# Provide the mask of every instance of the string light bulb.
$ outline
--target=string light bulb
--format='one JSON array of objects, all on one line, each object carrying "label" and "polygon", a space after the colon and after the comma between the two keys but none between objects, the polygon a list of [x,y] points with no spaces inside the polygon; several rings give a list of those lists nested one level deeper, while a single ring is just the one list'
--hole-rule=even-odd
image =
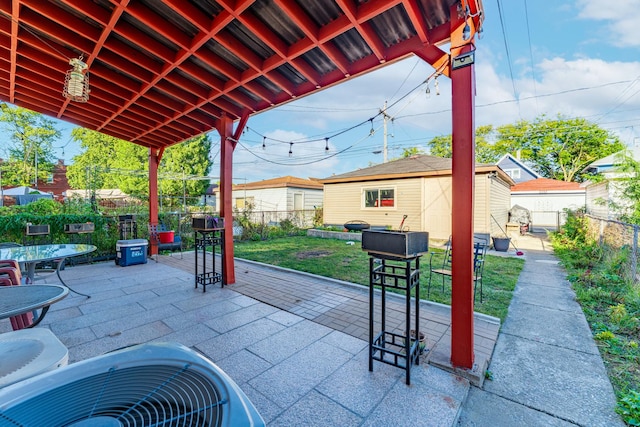
[{"label": "string light bulb", "polygon": [[430,88],[429,84],[427,84],[426,91],[425,91],[427,98],[430,98],[431,94]]},{"label": "string light bulb", "polygon": [[434,87],[436,91],[436,96],[440,96],[439,83],[437,79],[437,75],[434,80]]},{"label": "string light bulb", "polygon": [[329,150],[329,139],[327,136],[325,139],[325,151],[328,152]]},{"label": "string light bulb", "polygon": [[369,136],[373,136],[375,133],[375,129],[373,127],[373,118],[372,118],[370,119],[369,119],[371,126],[370,133],[369,131]]},{"label": "string light bulb", "polygon": [[292,153],[293,142],[288,143],[290,144],[289,155],[289,157],[292,157],[293,151]]},{"label": "string light bulb", "polygon": [[265,140],[266,142],[266,136],[263,136],[262,149],[265,150],[266,150],[266,145]]},{"label": "string light bulb", "polygon": [[471,32],[470,27],[468,23],[465,23],[465,25],[463,29],[462,37],[464,41],[468,41],[470,38],[470,34]]}]

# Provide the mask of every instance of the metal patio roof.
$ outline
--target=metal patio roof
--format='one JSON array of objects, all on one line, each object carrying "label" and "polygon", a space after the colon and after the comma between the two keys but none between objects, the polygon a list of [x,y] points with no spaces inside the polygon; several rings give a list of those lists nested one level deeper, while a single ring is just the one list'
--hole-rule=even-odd
[{"label": "metal patio roof", "polygon": [[[225,114],[234,121],[321,90],[415,53],[447,75],[450,54],[436,47],[452,37],[451,11],[469,15],[468,20],[477,29],[482,21],[481,0],[92,0],[0,0],[0,100],[148,147],[163,148],[216,128],[217,121]],[[88,65],[90,80],[90,100],[85,103],[70,101],[62,96],[65,73],[71,68],[68,60],[79,57]]]}]

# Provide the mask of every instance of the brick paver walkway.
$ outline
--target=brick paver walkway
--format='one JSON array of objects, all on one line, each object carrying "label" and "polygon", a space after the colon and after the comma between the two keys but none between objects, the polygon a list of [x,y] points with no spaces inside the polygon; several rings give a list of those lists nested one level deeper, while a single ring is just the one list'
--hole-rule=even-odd
[{"label": "brick paver walkway", "polygon": [[[235,264],[235,273],[236,283],[229,285],[233,290],[262,302],[363,340],[368,341],[369,317],[368,287],[328,279],[323,277],[236,259]],[[451,335],[450,307],[422,300],[420,311],[420,325],[427,338],[427,361],[433,362],[439,365],[446,365],[450,357]],[[480,367],[489,362],[496,342],[500,326],[498,319],[476,313],[474,321],[475,336],[474,341],[475,360]],[[387,330],[398,331],[404,329],[405,309],[405,298],[387,293]],[[160,255],[159,262],[193,273],[194,269],[194,252],[184,252],[182,257],[176,253],[171,256]],[[380,298],[378,294],[375,299],[375,315],[377,321],[380,317]]]}]

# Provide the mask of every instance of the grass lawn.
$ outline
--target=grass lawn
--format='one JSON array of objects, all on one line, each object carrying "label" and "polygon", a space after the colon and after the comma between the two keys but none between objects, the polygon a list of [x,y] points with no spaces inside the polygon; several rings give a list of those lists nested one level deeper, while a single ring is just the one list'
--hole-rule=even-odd
[{"label": "grass lawn", "polygon": [[[362,250],[359,241],[351,246],[342,240],[302,236],[297,236],[258,241],[236,242],[234,246],[236,257],[306,272],[368,286],[369,274],[369,258],[367,253]],[[476,300],[475,311],[497,317],[504,321],[518,277],[524,263],[523,259],[499,257],[487,255],[485,264],[483,285],[483,302]],[[445,280],[445,291],[442,292],[442,276],[434,275],[429,300],[449,305],[451,304],[451,287],[449,279]],[[425,254],[420,261],[420,294],[422,299],[427,299],[427,289],[429,278],[429,254]],[[434,248],[434,265],[441,265],[442,261],[443,251]]]}]

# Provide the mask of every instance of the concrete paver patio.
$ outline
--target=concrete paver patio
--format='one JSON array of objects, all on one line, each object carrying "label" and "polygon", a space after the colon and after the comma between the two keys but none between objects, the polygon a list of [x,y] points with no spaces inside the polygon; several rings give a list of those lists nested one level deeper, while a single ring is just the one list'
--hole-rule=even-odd
[{"label": "concrete paver patio", "polygon": [[[54,305],[40,327],[49,327],[69,349],[69,362],[73,363],[133,344],[155,341],[175,341],[195,349],[210,358],[231,376],[247,394],[269,425],[435,425],[449,426],[453,424],[469,389],[469,381],[423,362],[412,369],[411,386],[406,386],[403,369],[375,362],[373,373],[368,371],[366,334],[368,313],[367,290],[357,286],[239,261],[236,265],[236,284],[224,288],[209,286],[206,293],[194,288],[193,255],[186,252],[184,258],[160,256],[160,261],[120,268],[111,262],[69,267],[63,273],[65,280],[75,289],[92,295],[89,299],[73,294]],[[421,316],[430,348],[448,340],[448,307],[423,302]],[[500,326],[491,318],[480,315],[476,321],[478,350],[491,354]],[[0,323],[0,332],[11,330],[8,320]],[[389,315],[390,320],[401,326],[402,316]]]}]

